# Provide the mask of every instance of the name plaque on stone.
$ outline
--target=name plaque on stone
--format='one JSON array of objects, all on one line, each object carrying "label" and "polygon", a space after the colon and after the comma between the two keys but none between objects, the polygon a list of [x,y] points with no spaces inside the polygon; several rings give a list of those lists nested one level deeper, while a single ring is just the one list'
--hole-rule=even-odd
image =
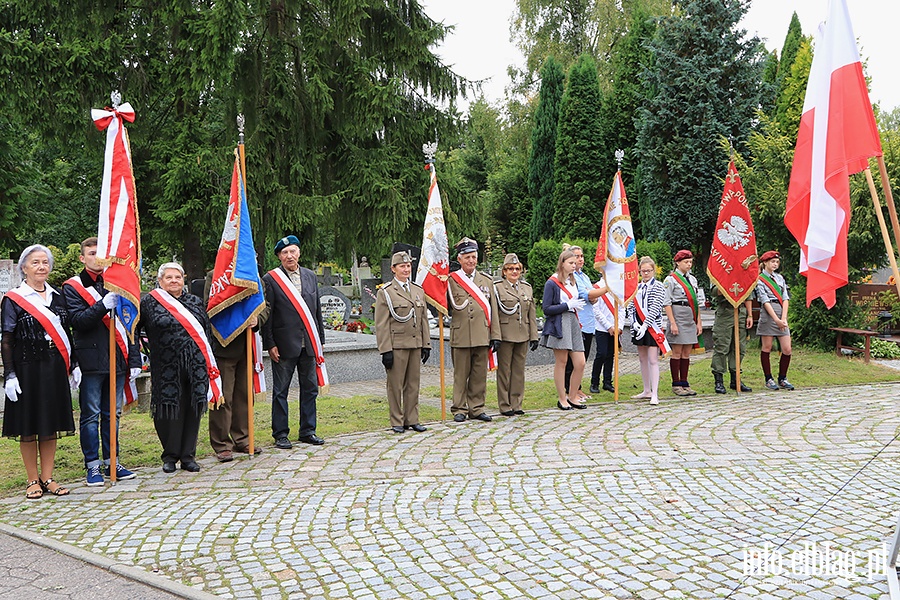
[{"label": "name plaque on stone", "polygon": [[323,319],[326,323],[330,321],[335,313],[341,316],[342,320],[346,322],[350,320],[351,303],[347,296],[332,286],[320,286],[320,301]]},{"label": "name plaque on stone", "polygon": [[15,261],[7,259],[2,259],[0,262],[0,297],[8,291],[15,288],[20,284],[20,280]]}]

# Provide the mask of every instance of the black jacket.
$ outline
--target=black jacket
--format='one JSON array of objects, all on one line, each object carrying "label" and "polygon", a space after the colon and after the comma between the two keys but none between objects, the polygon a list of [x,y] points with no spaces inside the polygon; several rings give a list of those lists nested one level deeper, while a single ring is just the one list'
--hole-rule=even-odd
[{"label": "black jacket", "polygon": [[[288,358],[299,357],[303,348],[310,348],[309,334],[287,295],[282,290],[271,274],[266,273],[263,278],[266,299],[269,315],[262,327],[263,345],[266,350],[276,346],[281,356]],[[301,267],[301,295],[312,313],[321,340],[324,345],[325,337],[318,286],[315,274],[311,270]]]},{"label": "black jacket", "polygon": [[[70,283],[65,283],[62,288],[74,340],[73,351],[83,374],[109,374],[109,330],[103,323],[102,319],[108,312],[101,301],[89,304]],[[129,343],[129,356],[127,362],[116,344],[116,374],[123,374],[130,368],[141,368],[141,357],[137,345]],[[104,288],[102,274],[95,283],[84,268],[78,276],[86,288],[94,287],[102,297],[109,292]]]}]

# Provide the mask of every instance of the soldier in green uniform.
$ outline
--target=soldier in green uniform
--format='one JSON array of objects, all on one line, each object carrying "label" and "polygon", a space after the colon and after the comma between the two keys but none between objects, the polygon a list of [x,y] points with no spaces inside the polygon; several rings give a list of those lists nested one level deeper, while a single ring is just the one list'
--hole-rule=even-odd
[{"label": "soldier in green uniform", "polygon": [[431,350],[425,295],[421,287],[410,280],[412,258],[408,253],[401,251],[393,254],[391,269],[395,277],[378,290],[375,304],[376,338],[378,350],[382,356],[382,362],[387,372],[387,391],[391,426],[393,433],[403,433],[407,428],[421,433],[428,429],[419,423],[418,406],[421,364],[427,361]]},{"label": "soldier in green uniform", "polygon": [[[724,376],[726,365],[730,373],[730,388],[735,391],[737,387],[736,366],[736,360],[734,348],[734,308],[722,294],[717,286],[711,285],[711,296],[716,304],[714,325],[712,330],[713,342],[713,354],[711,366],[715,381],[715,392],[721,394],[727,393],[724,383]],[[750,329],[753,325],[753,321],[751,300],[748,299],[738,307],[738,315],[739,321],[745,323],[740,333],[740,356],[743,364]],[[741,381],[741,392],[752,392],[751,388]]]},{"label": "soldier in green uniform", "polygon": [[538,347],[538,332],[536,320],[536,310],[532,286],[520,278],[522,273],[522,265],[515,253],[505,255],[501,278],[493,283],[497,304],[501,341],[498,353],[497,380],[498,406],[501,414],[505,416],[523,415],[522,406],[525,389],[525,367],[527,351],[530,345],[532,351]]}]

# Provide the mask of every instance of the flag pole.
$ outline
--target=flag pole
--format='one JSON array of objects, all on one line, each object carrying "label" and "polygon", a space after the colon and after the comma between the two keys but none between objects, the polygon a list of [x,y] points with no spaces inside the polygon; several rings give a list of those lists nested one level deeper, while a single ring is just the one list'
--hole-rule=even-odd
[{"label": "flag pole", "polygon": [[116,372],[117,368],[116,356],[115,327],[116,311],[112,310],[110,315],[109,336],[109,363],[110,367],[109,384],[109,419],[110,433],[109,437],[110,455],[110,483],[116,485],[117,464],[117,440],[116,436],[117,426],[117,397],[116,392],[117,376]]},{"label": "flag pole", "polygon": [[740,334],[739,311],[738,305],[733,305],[734,315],[734,344],[736,372],[736,387],[737,395],[740,395],[741,381],[740,375],[741,371],[740,342]]},{"label": "flag pole", "polygon": [[[251,459],[255,456],[254,421],[254,395],[253,372],[254,365],[252,356],[253,334],[252,328],[248,325],[245,331],[246,345],[245,353],[247,385],[246,384],[248,412],[248,454]],[[243,183],[245,198],[247,189],[246,174],[246,164],[244,140],[244,131],[245,119],[243,114],[239,114],[236,118],[239,135],[238,147],[241,173],[241,179]]]},{"label": "flag pole", "polygon": [[438,310],[439,334],[439,347],[440,369],[440,389],[441,411],[441,421],[444,422],[446,418],[446,405],[445,382],[445,371],[444,366],[445,358],[444,335],[444,331],[443,314]]},{"label": "flag pole", "polygon": [[619,349],[619,325],[618,312],[620,303],[618,298],[615,298],[614,309],[614,335],[612,336],[612,340],[614,347],[614,401],[617,403],[619,399],[619,360],[620,356]]},{"label": "flag pole", "polygon": [[[894,239],[900,250],[900,221],[899,223],[889,178],[884,159],[882,154],[877,157],[882,187],[885,194],[886,202],[893,229]],[[900,296],[900,279],[895,275],[895,284]],[[894,251],[891,251],[892,256]]]},{"label": "flag pole", "polygon": [[871,172],[871,170],[868,166],[864,171],[873,203],[875,208],[876,214],[880,227],[883,239],[888,256],[898,293],[900,295],[900,271],[899,273],[895,255],[884,217],[883,212]]}]

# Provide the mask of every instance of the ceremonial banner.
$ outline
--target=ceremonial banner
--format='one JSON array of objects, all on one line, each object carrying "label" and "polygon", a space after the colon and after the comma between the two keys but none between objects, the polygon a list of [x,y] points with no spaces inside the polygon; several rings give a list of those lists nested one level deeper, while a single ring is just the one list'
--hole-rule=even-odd
[{"label": "ceremonial banner", "polygon": [[229,203],[224,227],[216,259],[207,307],[213,333],[222,345],[226,346],[245,330],[249,324],[265,307],[264,289],[259,276],[252,234],[243,175],[236,151]]},{"label": "ceremonial banner", "polygon": [[132,342],[139,315],[141,254],[139,222],[129,140],[123,121],[133,122],[135,117],[132,107],[127,102],[117,108],[95,109],[91,111],[95,125],[101,132],[106,128],[107,134],[99,216],[97,257],[98,263],[104,267],[104,287],[119,294],[117,310]]},{"label": "ceremonial banner", "polygon": [[416,276],[415,282],[422,287],[426,295],[426,300],[444,315],[448,314],[447,296],[449,269],[449,245],[443,215],[441,198],[437,182],[434,164],[426,164],[426,169],[430,171],[431,177],[428,204],[425,220],[421,255]]},{"label": "ceremonial banner", "polygon": [[759,269],[755,232],[740,177],[732,160],[729,164],[708,263],[707,272],[712,282],[716,284],[722,294],[733,306],[737,306],[746,300],[755,290]]},{"label": "ceremonial banner", "polygon": [[630,212],[623,182],[621,178],[621,171],[617,171],[604,213],[603,227],[594,259],[594,268],[603,271],[605,281],[610,293],[616,298],[619,304],[625,305],[633,298],[637,290],[638,280],[638,266],[635,243]]},{"label": "ceremonial banner", "polygon": [[807,277],[807,306],[819,296],[830,309],[835,303],[835,290],[848,283],[847,236],[851,214],[848,176],[868,168],[868,158],[882,154],[880,141],[845,0],[831,0],[828,20],[818,31],[798,136],[788,193],[784,223],[799,243],[801,251],[800,273]]}]

